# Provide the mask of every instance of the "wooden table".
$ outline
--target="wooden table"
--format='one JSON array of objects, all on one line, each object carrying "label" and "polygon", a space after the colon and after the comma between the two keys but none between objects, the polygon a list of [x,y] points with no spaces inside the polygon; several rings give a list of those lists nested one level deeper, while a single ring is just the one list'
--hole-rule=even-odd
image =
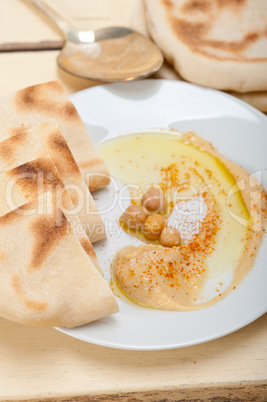
[{"label": "wooden table", "polygon": [[[267,314],[250,325],[226,337],[204,344],[176,350],[149,352],[140,352],[117,350],[91,345],[68,337],[50,328],[41,329],[21,326],[0,318],[0,401],[38,400],[47,401],[143,401],[185,401],[267,401]],[[0,0],[0,50],[6,50],[0,53],[0,95],[3,96],[25,86],[55,79],[60,80],[70,93],[94,85],[94,83],[72,77],[58,70],[56,64],[57,50],[46,50],[24,51],[23,49],[57,48],[63,40],[56,28],[24,1],[16,0]],[[62,12],[81,29],[88,27],[96,28],[111,25],[130,25],[133,0],[50,0],[49,3]],[[20,51],[6,52],[11,49]]]}]

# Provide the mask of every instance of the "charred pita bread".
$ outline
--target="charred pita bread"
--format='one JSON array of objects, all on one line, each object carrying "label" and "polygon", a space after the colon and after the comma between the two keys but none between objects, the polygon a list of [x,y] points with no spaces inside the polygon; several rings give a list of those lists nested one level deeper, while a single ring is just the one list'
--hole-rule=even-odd
[{"label": "charred pita bread", "polygon": [[185,80],[198,84],[218,89],[235,91],[239,93],[265,91],[267,90],[267,2],[259,0],[144,0],[145,7],[147,28],[150,35],[163,53],[166,59]]},{"label": "charred pita bread", "polygon": [[0,171],[9,170],[17,166],[46,155],[49,153],[53,161],[66,188],[67,188],[78,215],[92,243],[105,238],[105,228],[103,222],[92,197],[75,161],[71,152],[54,119],[30,129],[22,132],[4,141],[0,142]]},{"label": "charred pita bread", "polygon": [[70,102],[62,85],[56,81],[46,83],[25,88],[15,93],[0,100],[0,140],[4,140],[14,135],[19,131],[38,125],[52,118],[56,119],[61,131],[67,142],[90,190],[92,191],[105,186],[109,183],[110,179],[107,168],[103,160],[98,154],[74,105]]},{"label": "charred pita bread", "polygon": [[[65,215],[55,205],[52,197],[47,193],[37,199],[5,215],[0,218],[0,236],[1,240],[0,253],[0,316],[22,324],[37,326],[56,326],[73,327],[82,325],[117,312],[118,306],[115,297],[104,279],[87,256]],[[57,216],[61,213],[61,225],[57,225]]]},{"label": "charred pita bread", "polygon": [[[267,91],[250,92],[244,93],[240,93],[232,91],[228,92],[228,93],[248,103],[254,107],[265,113],[267,112]],[[145,13],[145,9],[144,0],[135,0],[134,5],[132,16],[132,27],[138,32],[145,36],[149,36],[146,22]],[[165,61],[161,68],[154,75],[155,78],[166,79],[170,79],[184,81],[180,75],[174,69],[170,64]]]},{"label": "charred pita bread", "polygon": [[100,272],[102,272],[99,262],[91,243],[86,234],[74,207],[68,192],[65,187],[49,155],[20,165],[8,171],[0,173],[0,217],[20,207],[26,203],[33,200],[47,192],[51,192],[54,198],[58,209],[63,211],[68,220],[72,225],[74,233],[77,235],[82,245],[89,257]]}]

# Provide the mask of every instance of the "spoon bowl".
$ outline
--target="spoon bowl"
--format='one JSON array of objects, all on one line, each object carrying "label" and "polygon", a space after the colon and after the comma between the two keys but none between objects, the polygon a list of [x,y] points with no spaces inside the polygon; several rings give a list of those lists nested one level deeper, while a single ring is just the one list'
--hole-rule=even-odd
[{"label": "spoon bowl", "polygon": [[65,37],[65,44],[57,59],[58,66],[65,71],[73,75],[91,80],[104,82],[129,81],[147,77],[157,71],[161,66],[163,62],[163,57],[160,51],[151,40],[129,28],[121,27],[106,28],[94,31],[78,31],[67,21],[60,16],[52,9],[42,1],[38,0],[28,0],[53,21],[63,33]]}]

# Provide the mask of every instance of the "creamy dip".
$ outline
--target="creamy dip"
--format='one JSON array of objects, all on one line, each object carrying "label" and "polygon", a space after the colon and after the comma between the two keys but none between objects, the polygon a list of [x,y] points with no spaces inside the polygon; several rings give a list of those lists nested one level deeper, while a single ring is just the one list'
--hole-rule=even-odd
[{"label": "creamy dip", "polygon": [[190,234],[180,247],[167,248],[154,244],[145,244],[135,247],[130,245],[118,252],[113,265],[115,279],[122,292],[135,302],[148,307],[170,310],[189,310],[203,307],[218,301],[237,286],[252,267],[264,232],[267,218],[267,200],[266,193],[259,183],[242,168],[224,158],[215,150],[211,144],[191,133],[182,136],[162,133],[145,133],[120,137],[100,146],[99,151],[106,161],[113,177],[122,183],[130,186],[133,204],[140,202],[140,194],[151,184],[160,185],[167,199],[168,209],[167,215],[170,216],[176,208],[199,197],[204,199],[206,211],[199,225],[199,231]]}]

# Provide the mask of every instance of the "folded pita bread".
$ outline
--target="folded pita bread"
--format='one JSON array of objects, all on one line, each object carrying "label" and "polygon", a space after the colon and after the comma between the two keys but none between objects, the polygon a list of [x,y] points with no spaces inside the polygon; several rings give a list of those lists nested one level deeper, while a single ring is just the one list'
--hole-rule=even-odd
[{"label": "folded pita bread", "polygon": [[[245,93],[241,93],[230,91],[228,93],[248,103],[263,112],[267,113],[267,91],[249,92]],[[145,14],[145,7],[144,0],[135,0],[134,5],[132,16],[132,27],[138,32],[146,36],[150,36],[148,31]],[[155,78],[166,79],[171,79],[184,81],[182,77],[179,75],[169,63],[165,62],[160,69],[154,75]]]},{"label": "folded pita bread", "polygon": [[66,93],[63,87],[59,82],[54,81],[25,88],[7,97],[0,99],[0,140],[3,140],[14,135],[19,131],[38,125],[52,118],[56,119],[61,131],[67,142],[90,190],[92,191],[105,186],[109,183],[110,179],[107,168],[103,160],[98,154],[86,131],[85,127],[78,114],[73,104],[69,101]]},{"label": "folded pita bread", "polygon": [[79,218],[76,213],[76,210],[66,189],[49,155],[20,165],[8,171],[0,173],[0,217],[20,207],[26,203],[33,200],[47,192],[51,192],[54,196],[57,207],[62,210],[72,225],[74,233],[78,236],[79,240],[89,257],[100,272],[102,272],[99,262],[91,243],[86,234]]},{"label": "folded pita bread", "polygon": [[93,199],[74,159],[61,132],[54,119],[53,119],[31,129],[22,132],[4,141],[0,142],[0,171],[9,170],[17,166],[48,154],[49,153],[55,165],[64,184],[68,190],[77,213],[91,241],[95,242],[106,237],[105,228],[103,222]]},{"label": "folded pita bread", "polygon": [[163,53],[166,59],[185,80],[198,84],[218,89],[235,91],[239,93],[265,91],[267,90],[267,2],[260,0],[164,0],[144,0],[145,7],[147,28],[150,35]]},{"label": "folded pita bread", "polygon": [[[0,236],[1,240],[0,253],[0,316],[22,324],[37,326],[58,326],[73,327],[85,324],[117,312],[118,308],[116,300],[105,280],[97,270],[86,254],[65,215],[55,206],[53,198],[48,193],[14,211],[0,217]],[[61,213],[61,225],[57,225],[57,217]]]}]

